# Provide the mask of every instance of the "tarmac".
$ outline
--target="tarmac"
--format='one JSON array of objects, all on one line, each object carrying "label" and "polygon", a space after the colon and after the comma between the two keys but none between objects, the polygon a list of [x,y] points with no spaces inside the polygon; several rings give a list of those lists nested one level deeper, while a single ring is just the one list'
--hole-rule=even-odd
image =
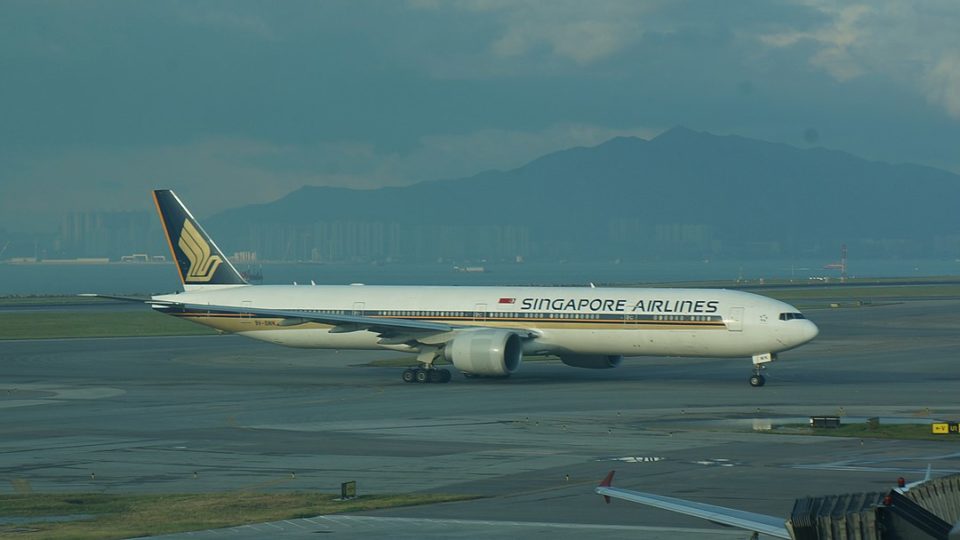
[{"label": "tarmac", "polygon": [[0,493],[39,492],[169,493],[244,490],[314,490],[338,495],[341,482],[356,480],[360,494],[425,492],[478,495],[471,501],[337,515],[175,535],[164,538],[315,538],[318,532],[344,538],[746,538],[747,533],[624,501],[606,504],[592,489],[610,469],[616,469],[616,486],[786,517],[797,497],[886,489],[900,476],[918,480],[931,463],[934,476],[960,472],[960,436],[936,442],[779,435],[763,431],[769,425],[803,422],[812,415],[840,415],[848,424],[876,416],[884,423],[960,419],[960,300],[952,299],[805,311],[822,331],[815,342],[784,354],[767,369],[767,386],[749,387],[750,359],[628,359],[616,370],[582,370],[551,362],[526,362],[509,380],[466,380],[457,373],[449,384],[404,384],[398,368],[369,367],[369,361],[400,357],[388,352],[287,349],[234,336],[0,341]]}]

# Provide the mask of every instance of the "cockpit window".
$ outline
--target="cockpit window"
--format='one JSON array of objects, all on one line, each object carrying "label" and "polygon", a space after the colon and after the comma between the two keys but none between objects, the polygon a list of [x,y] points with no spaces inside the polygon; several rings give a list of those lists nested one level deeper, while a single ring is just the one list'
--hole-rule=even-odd
[{"label": "cockpit window", "polygon": [[781,313],[778,318],[783,321],[798,319],[805,319],[805,316],[803,314],[795,312],[789,312],[785,313]]}]

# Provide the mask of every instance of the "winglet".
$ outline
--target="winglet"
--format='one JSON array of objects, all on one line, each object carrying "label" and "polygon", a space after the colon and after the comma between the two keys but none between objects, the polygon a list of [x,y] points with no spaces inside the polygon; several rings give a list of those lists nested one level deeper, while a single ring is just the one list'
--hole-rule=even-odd
[{"label": "winglet", "polygon": [[928,463],[925,475],[923,479],[911,482],[910,483],[902,482],[902,478],[898,478],[898,486],[895,490],[901,493],[905,493],[911,489],[915,487],[919,486],[930,480],[932,475],[932,464]]},{"label": "winglet", "polygon": [[[598,487],[611,487],[613,478],[616,470],[611,470],[601,482]],[[607,495],[603,495],[604,500],[608,505],[612,499]]]}]

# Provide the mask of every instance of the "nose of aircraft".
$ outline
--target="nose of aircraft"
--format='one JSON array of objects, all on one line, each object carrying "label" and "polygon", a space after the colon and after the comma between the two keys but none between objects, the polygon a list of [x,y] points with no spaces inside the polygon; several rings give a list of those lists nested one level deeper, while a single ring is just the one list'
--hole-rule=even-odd
[{"label": "nose of aircraft", "polygon": [[816,324],[809,320],[805,320],[802,322],[806,323],[803,327],[801,331],[801,343],[805,343],[810,341],[814,339],[819,333],[819,329]]}]

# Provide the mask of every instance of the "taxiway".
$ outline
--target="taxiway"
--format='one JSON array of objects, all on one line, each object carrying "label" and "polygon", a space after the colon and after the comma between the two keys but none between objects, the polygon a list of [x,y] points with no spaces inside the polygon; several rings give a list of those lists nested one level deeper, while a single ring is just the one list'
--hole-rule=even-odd
[{"label": "taxiway", "polygon": [[478,500],[192,533],[178,536],[314,538],[317,532],[337,533],[342,537],[402,537],[487,538],[513,536],[563,538],[741,538],[744,533],[618,500],[606,506],[592,489],[608,470],[616,469],[619,486],[786,517],[797,496],[885,489],[899,476],[919,477],[930,462],[936,474],[960,472],[960,440],[904,441],[775,435],[751,430],[752,424],[813,415],[959,420],[960,301],[954,299],[807,312],[822,330],[818,339],[771,364],[765,388],[749,387],[750,360],[636,358],[613,370],[580,370],[552,362],[528,362],[509,380],[466,380],[458,374],[446,385],[405,384],[396,368],[367,367],[369,361],[397,357],[391,353],[299,350],[281,348],[233,336],[15,341],[0,343],[0,492],[187,492],[241,490],[318,490],[337,494],[341,481],[357,480],[360,493],[436,492],[481,495]]}]

